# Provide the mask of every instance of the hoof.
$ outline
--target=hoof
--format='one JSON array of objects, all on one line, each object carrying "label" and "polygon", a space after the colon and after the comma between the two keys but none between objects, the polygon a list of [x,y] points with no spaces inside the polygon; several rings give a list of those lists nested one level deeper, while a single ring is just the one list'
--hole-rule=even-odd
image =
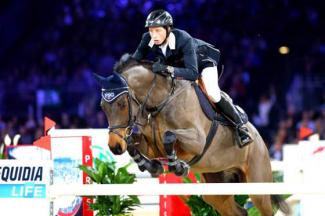
[{"label": "hoof", "polygon": [[152,169],[148,170],[153,177],[157,177],[164,172],[164,169],[162,164],[159,160],[155,160],[155,159],[151,161],[151,168]]},{"label": "hoof", "polygon": [[184,176],[182,177],[188,176],[190,168],[184,161],[180,161],[176,164],[175,169],[173,172],[176,174],[174,175],[180,176]]},{"label": "hoof", "polygon": [[142,172],[144,172],[146,169],[144,165],[140,165],[142,166],[138,165],[139,170]]}]

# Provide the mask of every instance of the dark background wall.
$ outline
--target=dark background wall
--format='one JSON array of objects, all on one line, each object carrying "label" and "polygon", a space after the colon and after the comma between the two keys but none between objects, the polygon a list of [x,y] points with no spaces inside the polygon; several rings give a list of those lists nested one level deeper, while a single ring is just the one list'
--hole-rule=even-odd
[{"label": "dark background wall", "polygon": [[[324,55],[325,54],[323,1],[285,0],[266,1],[248,0],[235,1],[217,0],[192,0],[170,1],[135,0],[95,0],[91,1],[71,0],[3,0],[0,4],[0,122],[1,137],[7,133],[26,133],[30,140],[37,136],[36,132],[40,127],[43,114],[55,119],[61,127],[106,127],[106,122],[98,105],[99,97],[98,88],[90,75],[94,72],[104,75],[109,75],[116,60],[125,52],[134,52],[145,29],[143,24],[148,13],[154,9],[162,8],[167,10],[173,15],[176,27],[186,30],[193,36],[205,40],[220,49],[222,54],[220,65],[224,65],[225,69],[220,81],[221,88],[232,96],[234,101],[247,111],[251,120],[262,132],[270,145],[279,139],[285,142],[297,139],[297,132],[302,125],[306,125],[314,131],[325,129],[317,129],[318,119],[324,126],[325,80]],[[281,55],[278,50],[280,46],[287,46],[291,51],[286,55]],[[293,131],[281,135],[281,129]]]}]

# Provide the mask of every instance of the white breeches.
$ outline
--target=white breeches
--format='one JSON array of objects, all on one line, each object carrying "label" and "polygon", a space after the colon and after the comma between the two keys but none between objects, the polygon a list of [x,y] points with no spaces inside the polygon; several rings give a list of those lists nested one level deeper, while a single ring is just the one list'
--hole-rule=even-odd
[{"label": "white breeches", "polygon": [[218,83],[218,70],[216,66],[214,67],[210,67],[204,68],[201,74],[202,75],[202,79],[203,81],[208,94],[212,100],[212,101],[216,103],[220,101],[221,97],[220,89]]}]

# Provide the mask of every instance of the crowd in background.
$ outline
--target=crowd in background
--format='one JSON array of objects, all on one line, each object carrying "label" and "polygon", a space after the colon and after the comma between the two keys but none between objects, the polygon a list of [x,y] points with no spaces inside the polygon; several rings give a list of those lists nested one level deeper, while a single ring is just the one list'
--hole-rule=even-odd
[{"label": "crowd in background", "polygon": [[[43,116],[48,116],[57,122],[57,128],[107,128],[107,121],[99,106],[100,90],[92,76],[93,72],[106,76],[112,73],[113,65],[124,52],[133,53],[140,41],[142,33],[146,31],[144,24],[145,18],[150,11],[157,8],[164,8],[171,12],[174,18],[175,27],[186,30],[193,36],[204,40],[216,46],[221,52],[221,60],[219,66],[224,65],[224,71],[220,78],[220,87],[231,96],[235,103],[243,107],[264,138],[270,150],[271,157],[281,159],[281,148],[284,143],[295,143],[313,133],[318,133],[325,140],[325,70],[324,65],[325,43],[321,29],[324,25],[318,5],[313,2],[281,0],[262,2],[254,0],[235,1],[216,0],[212,1],[200,0],[164,1],[136,0],[99,0],[89,1],[72,0],[58,1],[53,9],[52,16],[36,26],[29,24],[27,32],[21,33],[20,39],[13,42],[2,57],[0,78],[0,138],[1,142],[6,134],[13,136],[18,133],[22,135],[20,143],[31,143],[41,135]],[[286,45],[291,51],[286,55],[279,54],[278,47]],[[35,18],[45,18],[47,10]]]}]

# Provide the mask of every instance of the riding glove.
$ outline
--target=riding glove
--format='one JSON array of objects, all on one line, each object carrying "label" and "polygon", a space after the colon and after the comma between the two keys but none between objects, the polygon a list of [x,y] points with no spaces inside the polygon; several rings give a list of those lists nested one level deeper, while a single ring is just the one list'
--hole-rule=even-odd
[{"label": "riding glove", "polygon": [[158,73],[163,72],[167,70],[167,66],[158,62],[155,62],[152,66],[152,67],[154,73]]},{"label": "riding glove", "polygon": [[174,68],[173,67],[162,64],[159,62],[155,62],[152,66],[153,72],[156,73],[161,73],[163,75],[168,75],[173,77]]}]

